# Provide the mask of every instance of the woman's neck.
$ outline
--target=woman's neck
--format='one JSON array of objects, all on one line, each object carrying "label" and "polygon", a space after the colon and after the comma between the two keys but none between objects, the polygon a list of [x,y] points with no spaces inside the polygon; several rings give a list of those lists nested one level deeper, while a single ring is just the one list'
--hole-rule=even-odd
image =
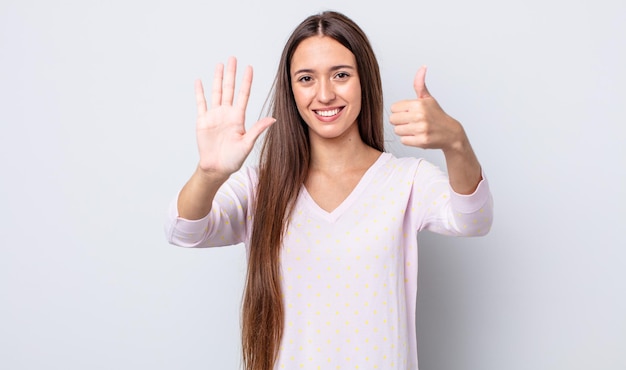
[{"label": "woman's neck", "polygon": [[376,160],[379,156],[380,152],[364,143],[357,131],[357,135],[351,135],[346,137],[331,139],[311,138],[311,170],[340,174],[345,171],[348,171],[360,168],[369,168]]}]

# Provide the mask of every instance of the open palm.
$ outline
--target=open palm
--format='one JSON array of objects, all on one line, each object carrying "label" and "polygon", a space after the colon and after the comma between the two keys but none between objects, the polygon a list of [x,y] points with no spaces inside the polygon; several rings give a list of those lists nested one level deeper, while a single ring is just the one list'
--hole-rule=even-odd
[{"label": "open palm", "polygon": [[245,126],[245,114],[251,87],[253,74],[252,67],[248,66],[244,73],[241,87],[234,103],[235,87],[235,81],[237,62],[232,56],[228,62],[225,70],[223,63],[216,66],[211,95],[211,107],[207,107],[202,81],[197,80],[195,84],[195,92],[198,112],[196,133],[200,159],[199,168],[203,171],[220,174],[228,176],[239,169],[252,149],[256,140],[265,129],[276,121],[269,116],[257,121],[247,132]]}]

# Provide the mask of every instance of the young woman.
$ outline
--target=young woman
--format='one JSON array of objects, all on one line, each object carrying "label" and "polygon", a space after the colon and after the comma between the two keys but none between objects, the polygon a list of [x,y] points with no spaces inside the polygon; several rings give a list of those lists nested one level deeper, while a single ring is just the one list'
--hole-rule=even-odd
[{"label": "young woman", "polygon": [[[249,369],[417,369],[415,306],[417,283],[417,232],[426,229],[449,235],[483,235],[490,229],[492,216],[491,196],[479,164],[461,124],[442,110],[425,86],[425,67],[418,70],[414,83],[416,98],[395,103],[391,108],[390,121],[403,144],[443,150],[449,175],[422,159],[396,157],[384,151],[382,90],[378,64],[367,37],[355,23],[340,13],[326,12],[306,18],[295,30],[284,48],[272,93],[270,117],[263,118],[246,131],[244,116],[252,81],[252,68],[246,68],[239,92],[235,94],[236,59],[216,67],[209,106],[200,81],[196,82],[198,147],[200,156],[198,167],[172,204],[166,230],[169,242],[183,247],[209,247],[245,243],[248,255],[248,270],[242,310],[242,337],[244,368]],[[241,167],[258,137],[267,129],[258,167]]]}]

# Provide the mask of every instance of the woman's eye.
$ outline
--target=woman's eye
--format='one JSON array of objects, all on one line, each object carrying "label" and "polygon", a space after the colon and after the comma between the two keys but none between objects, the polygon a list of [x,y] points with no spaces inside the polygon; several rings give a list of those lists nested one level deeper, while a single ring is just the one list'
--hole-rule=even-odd
[{"label": "woman's eye", "polygon": [[303,76],[299,78],[298,81],[303,82],[310,82],[312,80],[310,76]]},{"label": "woman's eye", "polygon": [[350,76],[349,75],[349,74],[344,72],[340,72],[336,74],[336,78],[340,79],[344,79]]}]

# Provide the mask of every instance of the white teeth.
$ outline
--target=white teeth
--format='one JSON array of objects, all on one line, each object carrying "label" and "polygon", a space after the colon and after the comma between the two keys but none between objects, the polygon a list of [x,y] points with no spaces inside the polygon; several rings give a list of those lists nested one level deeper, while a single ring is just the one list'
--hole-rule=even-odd
[{"label": "white teeth", "polygon": [[338,108],[336,109],[324,111],[319,110],[315,111],[316,113],[317,114],[324,117],[330,117],[335,115],[339,113],[340,109]]}]

